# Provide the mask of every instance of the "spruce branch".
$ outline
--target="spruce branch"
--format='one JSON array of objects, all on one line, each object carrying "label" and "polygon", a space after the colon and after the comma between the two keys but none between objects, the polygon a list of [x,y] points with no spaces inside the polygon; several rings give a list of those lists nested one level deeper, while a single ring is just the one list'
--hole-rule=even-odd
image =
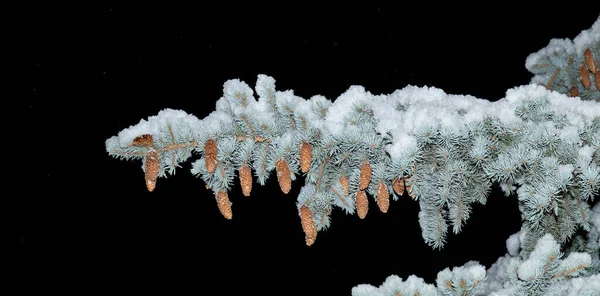
[{"label": "spruce branch", "polygon": [[526,68],[534,75],[530,82],[542,85],[548,89],[557,91],[568,95],[572,97],[579,97],[583,100],[591,100],[600,101],[600,76],[598,73],[598,63],[600,60],[600,23],[596,22],[589,30],[582,31],[577,37],[572,40],[568,39],[552,39],[546,47],[528,56],[526,62]]},{"label": "spruce branch", "polygon": [[[493,183],[499,184],[506,196],[516,195],[521,208],[526,237],[524,251],[532,251],[536,240],[546,233],[555,234],[561,242],[567,242],[578,229],[590,230],[590,205],[600,191],[600,106],[594,101],[598,96],[597,80],[600,34],[599,22],[575,40],[551,41],[548,47],[528,57],[526,67],[535,74],[532,84],[509,89],[505,98],[492,102],[467,96],[449,95],[436,88],[408,86],[388,95],[373,95],[360,86],[353,86],[333,101],[318,95],[303,100],[291,90],[277,91],[274,78],[259,74],[254,89],[243,81],[232,79],[224,82],[223,95],[217,102],[215,111],[202,120],[180,110],[166,109],[106,140],[106,150],[111,156],[126,160],[141,159],[148,190],[155,191],[157,179],[172,173],[195,152],[201,157],[192,163],[192,173],[204,181],[206,187],[213,190],[220,210],[229,214],[230,202],[225,197],[237,176],[244,195],[249,196],[254,181],[263,186],[273,171],[284,195],[289,193],[297,176],[303,176],[307,190],[298,198],[299,204],[308,206],[318,230],[326,229],[330,222],[330,213],[336,206],[365,219],[371,198],[384,214],[405,193],[420,204],[419,220],[424,240],[434,248],[443,248],[449,226],[456,235],[466,226],[474,202],[485,204]],[[573,98],[573,87],[579,95]]]},{"label": "spruce branch", "polygon": [[[600,290],[600,203],[596,203],[592,211],[590,205],[598,194],[599,140],[599,117],[595,117],[591,123],[579,128],[569,127],[573,121],[571,116],[554,112],[551,101],[543,99],[522,100],[513,113],[524,121],[503,124],[496,118],[487,118],[482,122],[468,123],[470,136],[474,139],[469,148],[456,151],[462,153],[458,159],[468,159],[467,173],[462,175],[467,182],[467,194],[452,195],[458,188],[451,185],[462,183],[449,172],[451,142],[440,138],[441,132],[423,129],[415,133],[425,159],[433,159],[429,163],[422,161],[412,165],[412,175],[419,195],[442,197],[433,202],[421,201],[422,211],[419,216],[425,240],[435,248],[443,238],[441,218],[428,223],[424,220],[440,214],[439,210],[447,206],[456,231],[464,199],[485,203],[492,182],[499,183],[506,196],[517,194],[523,221],[522,230],[507,240],[509,255],[502,257],[490,269],[492,277],[474,281],[476,285],[468,285],[473,278],[453,278],[448,268],[438,274],[437,291],[447,295],[564,295],[597,295]],[[533,82],[571,97],[579,97],[583,100],[600,100],[600,76],[597,67],[600,33],[600,18],[591,29],[584,31],[574,40],[552,40],[549,46],[529,57],[526,66],[534,75]],[[379,287],[363,284],[353,288],[352,295],[397,295],[404,283],[396,276],[391,276]],[[397,175],[392,182],[393,191],[402,195],[405,184]],[[474,261],[454,270],[477,266],[485,277],[485,269]],[[476,292],[464,288],[477,287],[480,282],[485,289]],[[395,110],[406,111],[406,107],[398,103]],[[429,175],[418,174],[423,170],[430,170]],[[582,230],[586,237],[577,233],[578,228]]]},{"label": "spruce branch", "polygon": [[[590,254],[586,253],[574,252],[565,257],[559,245],[551,234],[547,233],[540,238],[537,242],[534,249],[526,260],[515,257],[511,259],[506,268],[510,280],[503,290],[506,292],[512,292],[511,295],[519,295],[523,294],[532,295],[545,295],[550,291],[556,290],[558,286],[565,285],[565,281],[580,276],[587,275],[587,270],[591,265],[591,259]],[[498,295],[502,295],[501,291],[497,291]]]},{"label": "spruce branch", "polygon": [[[253,170],[259,184],[264,185],[273,170],[282,192],[288,194],[294,180],[303,173],[308,184],[314,184],[314,193],[307,198],[307,204],[316,203],[313,214],[319,229],[325,229],[329,223],[329,212],[336,206],[365,219],[372,197],[383,213],[390,208],[390,194],[403,196],[405,192],[420,203],[422,214],[420,219],[424,240],[434,248],[442,248],[446,240],[447,226],[452,225],[453,233],[458,234],[469,219],[472,202],[485,203],[492,183],[499,183],[507,195],[517,194],[523,206],[523,218],[534,233],[553,232],[569,238],[575,230],[574,224],[589,229],[589,203],[599,191],[600,175],[597,165],[598,146],[591,146],[599,141],[598,105],[587,101],[571,102],[572,108],[556,108],[566,100],[574,100],[531,85],[513,89],[503,101],[493,103],[471,98],[472,109],[448,107],[447,102],[466,98],[443,94],[439,90],[408,88],[388,96],[373,96],[361,88],[353,87],[333,103],[327,104],[320,98],[315,101],[301,99],[290,92],[267,92],[269,101],[255,100],[246,84],[237,80],[227,82],[226,93],[214,112],[202,121],[181,111],[170,110],[130,128],[107,140],[107,151],[122,158],[143,158],[146,167],[149,190],[166,168],[173,169],[194,150],[200,152],[201,158],[192,164],[192,173],[201,178],[216,194],[229,191],[237,174],[245,195],[250,195]],[[276,113],[288,119],[300,113],[308,125],[300,127],[286,120],[265,129],[258,136],[254,126],[267,126],[266,122],[275,115],[269,113]],[[439,119],[432,121],[418,116],[417,109],[446,108]],[[390,129],[388,115],[412,125],[413,129]],[[405,112],[389,115],[383,100],[406,106]],[[568,191],[574,200],[567,209],[560,210]],[[559,116],[567,118],[559,126],[546,119]],[[444,102],[430,99],[427,103],[420,103],[425,96],[443,97]],[[141,133],[150,126],[160,127],[153,133]],[[147,154],[151,149],[158,154],[147,161]],[[219,205],[226,205],[222,195],[217,197]],[[577,156],[563,151],[578,150]],[[448,114],[455,117],[448,122]]]},{"label": "spruce branch", "polygon": [[474,262],[469,262],[464,266],[453,268],[454,269],[447,268],[439,272],[436,279],[437,288],[445,295],[454,295],[461,296],[478,295],[483,290],[485,286],[486,272],[483,266]]},{"label": "spruce branch", "polygon": [[422,279],[413,275],[409,276],[404,280],[395,274],[387,277],[383,283],[378,287],[367,284],[363,284],[353,287],[351,291],[351,296],[385,296],[408,295],[431,296],[439,296],[438,291],[434,285],[428,284]]}]

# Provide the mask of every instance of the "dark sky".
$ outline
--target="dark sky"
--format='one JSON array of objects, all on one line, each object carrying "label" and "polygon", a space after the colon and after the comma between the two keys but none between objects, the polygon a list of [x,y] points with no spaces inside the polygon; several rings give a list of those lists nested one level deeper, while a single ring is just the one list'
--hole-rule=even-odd
[{"label": "dark sky", "polygon": [[9,132],[9,136],[23,145],[24,160],[11,168],[19,193],[10,198],[16,205],[18,266],[14,273],[23,292],[37,287],[56,292],[125,292],[186,290],[191,295],[290,295],[349,295],[352,287],[362,283],[380,285],[388,275],[396,274],[404,279],[413,273],[433,284],[438,271],[476,260],[488,267],[506,252],[505,240],[520,228],[516,196],[505,197],[496,186],[485,207],[476,205],[462,233],[450,234],[445,249],[433,250],[423,242],[417,217],[418,203],[405,199],[392,202],[388,213],[382,214],[373,206],[364,221],[335,208],[330,229],[319,233],[315,244],[307,248],[294,201],[304,180],[294,181],[290,194],[283,194],[272,177],[265,186],[255,185],[251,197],[244,197],[237,183],[228,195],[233,203],[233,220],[226,220],[220,215],[212,192],[189,172],[191,161],[185,162],[173,177],[159,179],[154,193],[146,190],[140,161],[122,161],[106,155],[104,140],[165,108],[181,109],[202,119],[213,110],[226,80],[238,78],[253,86],[259,73],[275,77],[278,90],[293,89],[295,94],[306,98],[319,94],[333,100],[351,85],[361,85],[374,94],[387,94],[407,85],[434,86],[452,94],[467,94],[492,101],[503,97],[507,88],[528,83],[532,76],[524,67],[526,56],[546,46],[551,38],[573,38],[598,18],[598,10],[577,7],[544,11],[531,8],[488,5],[439,8],[428,2],[422,7],[343,5],[334,7],[295,5],[240,6],[236,4],[175,6],[167,4],[137,5],[105,4],[92,7],[68,3],[43,6],[9,3],[5,12],[13,19],[8,28],[6,47],[15,44],[17,113],[23,119],[15,124],[25,131]]}]

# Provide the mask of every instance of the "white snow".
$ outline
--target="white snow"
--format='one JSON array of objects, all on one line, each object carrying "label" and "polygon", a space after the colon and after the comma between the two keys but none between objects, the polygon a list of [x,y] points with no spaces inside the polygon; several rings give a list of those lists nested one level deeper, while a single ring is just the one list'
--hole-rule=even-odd
[{"label": "white snow", "polygon": [[511,256],[515,257],[519,255],[520,249],[520,232],[516,232],[518,233],[513,234],[506,240],[506,244],[508,252]]},{"label": "white snow", "polygon": [[[330,134],[336,136],[358,131],[361,127],[347,124],[350,115],[358,105],[371,109],[376,123],[376,131],[381,134],[391,133],[393,139],[392,143],[385,148],[393,160],[405,159],[417,149],[416,133],[429,128],[459,135],[465,133],[472,123],[482,122],[485,118],[492,118],[507,126],[517,126],[524,121],[515,114],[515,110],[526,100],[547,101],[549,110],[559,117],[564,115],[568,122],[567,126],[559,129],[552,126],[552,122],[547,122],[549,131],[553,130],[563,139],[575,144],[580,142],[579,135],[584,124],[590,124],[600,113],[600,105],[592,101],[584,101],[555,92],[538,85],[525,85],[508,89],[505,97],[494,102],[467,95],[452,95],[434,87],[418,87],[410,85],[386,95],[374,95],[361,86],[353,85],[332,102],[321,95],[316,95],[307,100],[295,95],[292,90],[275,91],[275,79],[265,75],[259,75],[256,84],[256,92],[259,96],[258,103],[254,98],[252,89],[245,83],[236,79],[228,80],[224,86],[224,95],[217,103],[217,108],[201,121],[191,115],[179,110],[166,109],[154,116],[120,132],[118,138],[118,145],[128,145],[136,136],[147,133],[156,134],[160,132],[161,122],[165,120],[179,119],[205,134],[215,133],[222,129],[229,130],[233,129],[233,119],[229,116],[244,114],[251,116],[259,125],[272,125],[276,110],[267,96],[276,97],[275,102],[278,108],[290,108],[299,115],[306,117],[312,127],[321,130],[322,134]],[[585,161],[591,160],[593,149],[585,146],[578,151]],[[238,93],[246,95],[247,107],[240,106]],[[106,144],[117,144],[112,140]]]},{"label": "white snow", "polygon": [[354,296],[388,296],[381,292],[380,292],[378,288],[368,284],[359,284],[351,289],[351,295]]},{"label": "white snow", "polygon": [[471,261],[463,266],[466,268],[464,272],[468,275],[467,278],[471,279],[482,280],[485,278],[486,274],[486,270],[483,265],[476,261]]},{"label": "white snow", "polygon": [[254,92],[250,86],[246,83],[237,79],[230,79],[225,82],[223,88],[223,97],[232,105],[242,104],[243,103],[242,99],[245,99],[247,104],[249,100],[250,101],[255,100],[253,96]]},{"label": "white snow", "polygon": [[576,49],[578,54],[582,54],[585,50],[585,49],[589,48],[592,43],[600,41],[600,19],[599,17],[589,29],[583,31],[573,39],[574,46]]},{"label": "white snow", "polygon": [[[600,40],[600,18],[598,18],[590,28],[582,31],[572,40],[568,38],[555,38],[550,40],[547,46],[531,54],[526,58],[525,65],[526,69],[534,69],[536,65],[545,64],[547,59],[552,60],[558,67],[565,68],[569,65],[566,64],[566,59],[560,59],[554,58],[556,53],[565,53],[569,55],[576,54],[581,56],[585,50],[591,47],[595,43],[597,44]],[[532,77],[530,82],[534,84],[544,84],[549,80],[552,75],[552,71],[548,71],[543,75],[539,74]]]},{"label": "white snow", "polygon": [[485,289],[483,295],[489,295],[493,292],[497,291],[503,288],[504,284],[508,279],[506,267],[510,261],[512,257],[508,254],[501,257],[494,263],[491,266],[486,272]]},{"label": "white snow", "polygon": [[390,159],[401,159],[408,158],[409,154],[417,149],[417,138],[407,133],[400,130],[401,131],[396,131],[392,133],[393,139],[394,139],[393,143],[386,147],[386,151],[390,154]]},{"label": "white snow", "polygon": [[403,281],[399,276],[395,275],[391,275],[387,277],[383,283],[379,288],[384,295],[394,295],[398,289],[398,287],[401,287],[406,284]]},{"label": "white snow", "polygon": [[198,132],[204,129],[202,127],[205,123],[206,119],[201,122],[198,118],[181,110],[169,109],[165,109],[160,111],[157,115],[151,116],[146,120],[142,119],[138,124],[131,126],[120,131],[117,136],[118,142],[114,139],[107,141],[107,146],[117,144],[120,146],[129,146],[136,137],[145,134],[151,134],[155,135],[160,134],[161,130],[167,122],[180,122]]},{"label": "white snow", "polygon": [[558,165],[557,169],[557,173],[561,178],[562,179],[566,180],[570,176],[572,176],[574,168],[575,167],[571,164],[567,164],[563,165]]},{"label": "white snow", "polygon": [[300,100],[296,102],[294,109],[294,113],[298,117],[303,117],[308,125],[309,128],[313,128],[321,130],[323,129],[324,122],[321,118],[315,111],[319,111],[313,109],[316,101],[319,101],[323,99],[326,100],[324,97],[321,98],[317,96],[313,96],[308,100]]},{"label": "white snow", "polygon": [[437,290],[434,285],[426,283],[423,279],[414,275],[410,275],[406,280],[404,283],[406,290],[410,291],[419,292],[419,295],[434,295],[436,294]]},{"label": "white snow", "polygon": [[537,272],[546,264],[551,256],[555,256],[554,260],[558,260],[557,256],[560,250],[558,245],[554,239],[551,234],[546,234],[539,239],[534,250],[530,254],[529,259],[522,263],[518,268],[518,274],[520,279],[524,280],[528,280],[537,276]]},{"label": "white snow", "polygon": [[[568,285],[571,287],[563,287],[569,292],[568,296],[590,295],[592,296],[596,295],[600,295],[600,274],[591,275],[586,277],[577,277],[565,282],[564,285]],[[594,291],[596,291],[596,294],[593,294]]]},{"label": "white snow", "polygon": [[486,271],[485,267],[475,260],[471,260],[462,266],[450,268],[446,268],[438,273],[435,281],[440,292],[447,294],[451,288],[447,287],[447,282],[455,283],[464,281],[466,283],[467,289],[474,288],[475,292],[484,290],[484,283],[479,283],[485,280],[486,276]]},{"label": "white snow", "polygon": [[275,114],[273,112],[273,107],[265,100],[260,99],[257,103],[251,105],[246,109],[248,110],[247,114],[251,114],[253,118],[257,120],[261,125],[266,124],[273,123],[274,118]]},{"label": "white snow", "polygon": [[295,104],[300,98],[295,96],[293,90],[288,90],[284,91],[277,91],[275,95],[276,99],[276,105],[278,109],[282,110],[295,105]]},{"label": "white snow", "polygon": [[529,55],[526,59],[525,65],[528,69],[539,63],[539,60],[554,55],[552,54],[564,51],[568,54],[573,54],[575,51],[575,47],[573,43],[570,39],[566,38],[554,38],[550,40],[548,45],[540,50],[536,52]]},{"label": "white snow", "polygon": [[561,261],[560,265],[559,270],[564,271],[566,271],[571,270],[580,266],[590,266],[591,264],[591,257],[589,253],[576,252],[572,252],[565,258]]},{"label": "white snow", "polygon": [[371,96],[362,86],[351,86],[348,90],[339,96],[333,103],[329,109],[326,117],[325,128],[327,132],[334,136],[339,136],[343,134],[346,126],[347,117],[353,110],[355,105],[360,103],[367,104]]},{"label": "white snow", "polygon": [[264,99],[269,97],[269,92],[272,92],[272,95],[274,95],[275,87],[275,79],[272,77],[263,74],[259,74],[257,78],[256,87],[255,85],[257,96],[258,94],[259,98]]},{"label": "white snow", "polygon": [[578,150],[578,158],[579,156],[578,165],[579,165],[584,167],[588,165],[592,162],[593,156],[595,152],[595,148],[587,145],[585,145]]},{"label": "white snow", "polygon": [[204,127],[208,132],[206,133],[212,134],[224,128],[231,127],[233,123],[232,119],[227,113],[219,111],[212,111],[208,116],[203,119]]}]

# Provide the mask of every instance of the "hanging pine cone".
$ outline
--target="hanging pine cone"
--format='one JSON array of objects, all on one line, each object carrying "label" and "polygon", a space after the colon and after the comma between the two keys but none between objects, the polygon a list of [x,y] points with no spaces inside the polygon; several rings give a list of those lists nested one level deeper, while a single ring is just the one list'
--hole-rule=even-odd
[{"label": "hanging pine cone", "polygon": [[147,188],[151,193],[155,188],[158,175],[159,167],[159,156],[156,150],[150,148],[146,154],[145,167],[145,180]]},{"label": "hanging pine cone", "polygon": [[231,204],[226,191],[219,191],[216,196],[218,208],[222,215],[227,219],[232,219],[232,213]]},{"label": "hanging pine cone", "polygon": [[600,71],[598,71],[594,74],[594,78],[597,91],[598,90],[600,90]]},{"label": "hanging pine cone", "polygon": [[312,148],[311,144],[307,142],[303,142],[301,145],[300,150],[300,159],[301,169],[303,173],[307,173],[310,168],[312,159]]},{"label": "hanging pine cone", "polygon": [[582,65],[579,70],[580,80],[583,86],[587,89],[589,89],[591,86],[591,82],[589,74],[585,66],[586,65]]},{"label": "hanging pine cone", "polygon": [[251,191],[252,187],[252,175],[250,167],[246,165],[242,165],[239,170],[239,175],[240,183],[242,190],[244,196],[250,196]]},{"label": "hanging pine cone", "polygon": [[144,134],[139,136],[138,136],[133,140],[132,145],[138,147],[151,147],[153,144],[153,136],[150,134]]},{"label": "hanging pine cone", "polygon": [[377,204],[382,213],[387,213],[387,210],[388,212],[390,202],[389,199],[389,193],[387,185],[383,182],[379,182],[376,195],[377,200]]},{"label": "hanging pine cone", "polygon": [[217,155],[218,151],[217,144],[216,140],[212,139],[208,139],[205,143],[204,148],[204,154],[205,162],[208,173],[212,173],[215,170],[217,162]]},{"label": "hanging pine cone", "polygon": [[300,209],[300,215],[302,228],[305,234],[305,239],[307,247],[311,245],[315,242],[317,234],[317,226],[313,218],[313,215],[307,205],[303,205]]},{"label": "hanging pine cone", "polygon": [[592,55],[592,53],[590,49],[589,48],[585,50],[584,55],[584,59],[586,64],[589,71],[593,73],[597,73],[598,72],[596,66],[596,64]]},{"label": "hanging pine cone", "polygon": [[392,184],[393,189],[397,194],[401,196],[404,194],[405,188],[404,182],[403,178],[395,178]]},{"label": "hanging pine cone", "polygon": [[364,219],[366,217],[368,210],[368,199],[365,191],[363,190],[358,190],[356,194],[355,200],[357,213],[360,219]]},{"label": "hanging pine cone", "polygon": [[371,173],[372,171],[370,163],[366,160],[361,164],[360,170],[359,185],[359,189],[361,190],[365,190],[368,186],[370,182],[371,178]]},{"label": "hanging pine cone", "polygon": [[276,165],[276,172],[278,181],[281,189],[284,194],[287,194],[291,189],[291,173],[287,162],[282,158],[282,159],[277,160]]},{"label": "hanging pine cone", "polygon": [[579,96],[579,92],[576,86],[572,86],[569,91],[568,94],[571,97],[575,97]]},{"label": "hanging pine cone", "polygon": [[414,197],[412,195],[412,187],[410,183],[410,177],[406,176],[402,178],[404,178],[405,188],[406,191],[409,196],[414,199]]},{"label": "hanging pine cone", "polygon": [[349,186],[348,179],[346,175],[342,175],[339,180],[340,183],[342,188],[344,191],[345,195],[348,195],[349,193]]}]

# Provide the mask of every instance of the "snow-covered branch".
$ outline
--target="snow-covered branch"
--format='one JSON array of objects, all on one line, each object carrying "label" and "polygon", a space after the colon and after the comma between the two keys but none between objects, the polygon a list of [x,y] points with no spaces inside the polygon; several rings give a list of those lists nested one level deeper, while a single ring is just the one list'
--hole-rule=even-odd
[{"label": "snow-covered branch", "polygon": [[560,233],[564,239],[570,237],[578,227],[589,228],[590,204],[600,188],[600,104],[570,97],[533,84],[509,89],[505,98],[492,102],[465,95],[450,95],[437,88],[408,86],[387,95],[373,95],[360,86],[353,86],[332,102],[320,96],[304,99],[294,95],[292,91],[276,91],[274,78],[259,74],[255,88],[260,95],[256,100],[253,90],[243,81],[227,80],[223,97],[218,101],[216,110],[201,120],[180,110],[166,109],[108,139],[105,147],[112,156],[126,158],[142,158],[149,188],[154,189],[157,178],[173,172],[195,152],[202,157],[192,163],[192,173],[201,178],[220,200],[219,207],[231,207],[230,199],[224,198],[237,178],[250,195],[252,172],[262,186],[273,171],[283,193],[288,193],[295,179],[305,176],[305,186],[297,200],[298,208],[307,207],[320,231],[329,227],[331,210],[338,206],[365,219],[373,201],[383,213],[393,204],[389,202],[407,194],[420,203],[421,211],[419,218],[425,241],[434,248],[443,248],[450,227],[457,234],[468,220],[473,203],[485,203],[493,182],[499,183],[507,195],[517,194],[522,207],[523,218],[533,236],[541,237],[545,232]]},{"label": "snow-covered branch", "polygon": [[[433,248],[444,248],[450,228],[457,235],[468,221],[474,203],[485,204],[493,184],[498,184],[506,196],[517,196],[523,223],[520,234],[509,239],[509,256],[501,258],[503,275],[492,275],[476,263],[438,273],[437,287],[412,276],[404,280],[391,275],[380,288],[362,284],[353,289],[353,295],[435,295],[439,292],[448,295],[478,295],[484,291],[500,295],[540,295],[547,291],[557,294],[564,292],[559,284],[570,283],[572,292],[577,284],[572,279],[600,269],[597,253],[599,249],[598,195],[600,186],[600,25],[600,17],[591,29],[584,31],[572,41],[553,39],[547,47],[528,56],[525,67],[534,74],[530,84],[508,89],[504,98],[494,102],[467,95],[452,95],[434,87],[407,86],[388,94],[373,94],[356,84],[333,100],[318,95],[305,99],[294,94],[293,90],[276,90],[274,78],[260,74],[253,87],[237,79],[228,80],[213,112],[202,120],[182,110],[165,109],[105,140],[106,151],[115,158],[141,160],[147,189],[154,192],[159,178],[172,173],[195,154],[200,157],[191,163],[191,172],[213,190],[218,208],[225,218],[232,219],[234,210],[228,193],[238,181],[245,196],[251,195],[253,183],[264,185],[273,174],[283,194],[288,194],[298,177],[303,177],[304,183],[296,200],[299,218],[308,246],[314,244],[318,232],[329,228],[332,211],[338,208],[364,219],[375,205],[384,214],[398,198],[409,197],[420,204],[419,221],[424,241]],[[590,286],[597,286],[598,276],[589,276]],[[500,279],[508,283],[501,287],[489,279]],[[578,229],[588,233],[586,237],[577,234]],[[563,254],[560,245],[568,247]]]}]

